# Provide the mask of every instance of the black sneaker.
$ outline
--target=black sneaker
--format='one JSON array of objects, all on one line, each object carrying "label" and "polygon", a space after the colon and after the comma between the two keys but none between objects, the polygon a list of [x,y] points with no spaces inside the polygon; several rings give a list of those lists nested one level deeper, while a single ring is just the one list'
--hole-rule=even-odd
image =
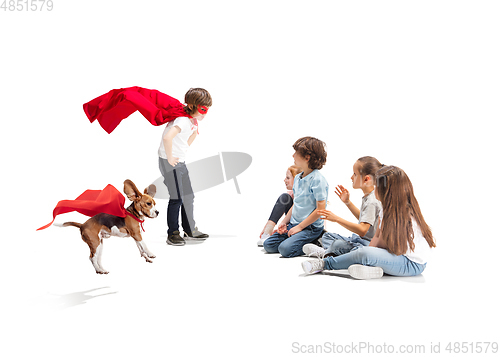
[{"label": "black sneaker", "polygon": [[195,229],[191,232],[185,232],[184,234],[184,238],[199,239],[205,239],[209,237],[209,235],[201,232],[195,226]]},{"label": "black sneaker", "polygon": [[185,240],[181,237],[179,231],[174,231],[173,234],[167,236],[167,244],[177,246],[181,246],[186,244]]}]

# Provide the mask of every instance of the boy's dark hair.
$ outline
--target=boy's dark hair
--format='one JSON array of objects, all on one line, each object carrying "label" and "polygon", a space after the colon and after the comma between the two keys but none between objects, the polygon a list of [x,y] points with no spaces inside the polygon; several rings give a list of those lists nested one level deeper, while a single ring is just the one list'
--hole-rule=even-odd
[{"label": "boy's dark hair", "polygon": [[315,169],[321,169],[326,162],[327,155],[326,151],[326,147],[325,143],[318,139],[313,137],[304,137],[297,140],[293,146],[294,150],[300,155],[305,158],[308,154],[309,158],[309,168],[314,170]]},{"label": "boy's dark hair", "polygon": [[185,95],[184,103],[187,105],[183,108],[188,115],[192,115],[196,112],[199,105],[208,107],[212,106],[212,100],[211,96],[208,91],[202,88],[191,88]]}]

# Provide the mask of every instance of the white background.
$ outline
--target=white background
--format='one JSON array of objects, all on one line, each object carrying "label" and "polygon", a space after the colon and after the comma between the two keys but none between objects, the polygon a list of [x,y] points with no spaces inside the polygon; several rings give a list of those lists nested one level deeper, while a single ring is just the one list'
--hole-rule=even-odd
[{"label": "white background", "polygon": [[[125,355],[294,355],[293,346],[360,343],[427,346],[440,344],[443,355],[447,342],[498,342],[498,174],[497,126],[500,88],[500,5],[493,1],[72,1],[54,0],[54,11],[0,11],[0,117],[2,121],[2,228],[0,349],[10,356]],[[278,195],[284,191],[283,178],[290,163],[295,139],[308,135],[318,137],[328,145],[328,161],[322,172],[330,184],[329,208],[344,218],[355,220],[332,191],[338,183],[350,188],[351,167],[359,156],[370,155],[404,169],[411,179],[426,220],[432,228],[438,245],[423,275],[405,279],[386,276],[378,281],[356,281],[331,273],[305,277],[300,266],[304,258],[285,259],[263,253],[255,243]],[[90,124],[82,110],[82,104],[112,89],[136,85],[159,90],[182,100],[190,86],[209,89],[214,102],[188,155],[188,163],[225,151],[244,151],[254,158],[251,167],[237,178],[242,194],[238,195],[231,181],[195,195],[196,223],[212,237],[204,243],[177,247],[166,246],[166,201],[158,200],[159,218],[145,223],[145,241],[157,257],[153,265],[144,262],[131,238],[106,240],[102,264],[111,272],[106,276],[96,275],[88,259],[88,250],[75,228],[34,230],[50,221],[57,201],[75,198],[86,189],[102,189],[109,183],[121,190],[123,181],[129,177],[142,189],[158,177],[157,150],[163,129],[152,126],[135,113],[109,135],[96,123]],[[69,214],[56,221],[87,219],[77,214]],[[361,192],[351,190],[352,201],[361,203]],[[328,224],[327,230],[345,233],[338,225]]]}]

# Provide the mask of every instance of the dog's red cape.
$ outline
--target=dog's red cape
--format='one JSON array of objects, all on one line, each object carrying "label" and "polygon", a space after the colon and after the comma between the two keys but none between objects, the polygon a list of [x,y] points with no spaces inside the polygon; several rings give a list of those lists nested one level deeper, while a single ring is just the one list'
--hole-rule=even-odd
[{"label": "dog's red cape", "polygon": [[122,120],[126,118],[137,110],[152,124],[156,126],[162,125],[179,117],[192,117],[185,112],[181,102],[174,98],[156,90],[152,90],[135,86],[126,88],[114,89],[84,104],[83,108],[87,116],[91,123],[97,119],[103,129],[109,134],[119,125]]},{"label": "dog's red cape", "polygon": [[128,214],[124,207],[125,203],[125,198],[113,185],[108,185],[102,190],[87,190],[74,200],[63,200],[58,202],[53,212],[53,220],[48,224],[36,230],[41,230],[47,228],[54,222],[56,216],[60,214],[76,211],[83,214],[91,217],[99,213],[105,213],[121,217],[124,217]]}]

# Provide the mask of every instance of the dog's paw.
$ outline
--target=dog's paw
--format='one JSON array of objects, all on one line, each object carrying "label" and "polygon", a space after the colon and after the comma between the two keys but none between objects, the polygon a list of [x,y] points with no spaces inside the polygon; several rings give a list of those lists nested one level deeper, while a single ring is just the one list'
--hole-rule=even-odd
[{"label": "dog's paw", "polygon": [[99,238],[102,239],[107,239],[111,237],[111,234],[107,232],[101,230],[99,233]]},{"label": "dog's paw", "polygon": [[107,274],[110,272],[108,271],[103,270],[99,271],[96,271],[97,274]]},{"label": "dog's paw", "polygon": [[141,256],[144,257],[147,262],[151,263],[153,262],[150,258],[146,253],[142,253]]}]

